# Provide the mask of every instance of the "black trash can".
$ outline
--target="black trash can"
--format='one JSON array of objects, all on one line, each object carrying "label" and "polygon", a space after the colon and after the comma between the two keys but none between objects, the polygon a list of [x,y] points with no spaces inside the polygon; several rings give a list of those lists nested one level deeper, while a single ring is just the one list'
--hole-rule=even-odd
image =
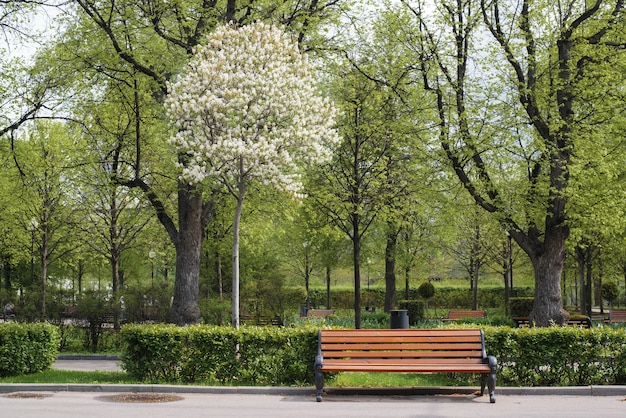
[{"label": "black trash can", "polygon": [[390,329],[409,329],[409,319],[407,310],[390,310]]}]

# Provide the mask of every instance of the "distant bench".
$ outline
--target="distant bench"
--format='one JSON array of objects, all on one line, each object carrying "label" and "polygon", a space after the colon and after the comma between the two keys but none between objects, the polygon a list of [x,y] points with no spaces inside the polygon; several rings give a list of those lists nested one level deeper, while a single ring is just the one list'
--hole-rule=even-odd
[{"label": "distant bench", "polygon": [[329,316],[334,314],[335,310],[333,309],[308,309],[306,317],[309,318],[326,318]]},{"label": "distant bench", "polygon": [[609,318],[604,321],[606,323],[622,323],[626,322],[626,310],[610,310],[609,313]]},{"label": "distant bench", "polygon": [[[591,318],[584,316],[586,317],[574,317],[570,318],[566,324],[568,326],[577,326],[585,328],[592,328],[592,322]],[[528,317],[514,317],[513,319],[515,323],[518,328],[522,327],[526,327],[530,326],[530,322]]]},{"label": "distant bench", "polygon": [[454,321],[463,319],[468,318],[484,318],[486,314],[486,310],[450,310],[447,317],[441,320],[448,321]]},{"label": "distant bench", "polygon": [[478,373],[482,374],[481,396],[487,384],[491,403],[495,402],[495,392],[497,361],[495,357],[486,355],[483,331],[478,329],[395,329],[391,330],[373,329],[339,330],[319,330],[318,339],[318,353],[314,362],[315,372],[316,400],[321,403],[324,386],[324,372],[393,372],[404,373],[408,372],[421,373],[443,372]]},{"label": "distant bench", "polygon": [[275,315],[274,317],[255,315],[242,315],[240,318],[243,323],[248,325],[267,326],[283,326],[283,322],[279,315]]}]

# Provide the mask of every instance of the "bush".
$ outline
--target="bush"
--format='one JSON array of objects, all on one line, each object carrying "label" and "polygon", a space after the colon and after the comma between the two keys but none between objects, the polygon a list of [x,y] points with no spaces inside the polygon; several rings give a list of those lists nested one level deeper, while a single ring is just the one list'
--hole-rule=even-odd
[{"label": "bush", "polygon": [[58,355],[59,337],[57,326],[45,323],[36,323],[28,324],[11,322],[0,324],[0,377],[33,373],[45,370],[51,367]]},{"label": "bush", "polygon": [[423,302],[412,300],[402,300],[398,302],[399,309],[403,309],[408,311],[409,325],[416,325],[420,321],[424,319],[425,308]]},{"label": "bush", "polygon": [[516,297],[509,299],[509,311],[512,317],[528,317],[533,308],[534,301],[534,297]]},{"label": "bush", "polygon": [[606,327],[598,327],[587,329],[576,327],[554,327],[544,328],[524,328],[514,329],[506,327],[492,328],[485,328],[486,347],[488,354],[498,357],[498,382],[505,385],[522,386],[565,386],[626,384],[626,330]]},{"label": "bush", "polygon": [[148,382],[190,383],[195,382],[227,384],[276,385],[309,384],[313,383],[313,360],[317,352],[317,328],[310,327],[292,328],[264,327],[243,327],[237,330],[230,327],[198,326],[179,327],[171,325],[127,325],[122,328],[121,334],[127,349],[122,356],[123,368],[134,378]]}]

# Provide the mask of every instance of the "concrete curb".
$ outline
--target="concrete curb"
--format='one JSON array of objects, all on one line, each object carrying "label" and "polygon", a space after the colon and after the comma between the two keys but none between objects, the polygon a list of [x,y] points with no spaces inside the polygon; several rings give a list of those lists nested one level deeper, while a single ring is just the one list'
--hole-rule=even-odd
[{"label": "concrete curb", "polygon": [[[122,392],[141,393],[178,393],[201,394],[240,394],[290,396],[315,396],[315,387],[259,387],[237,386],[197,386],[134,384],[0,384],[0,393],[27,392],[81,392],[118,393]],[[371,388],[337,388],[329,387],[324,389],[328,395],[337,396],[434,396],[469,395],[478,393],[479,389],[475,387],[415,387]],[[496,397],[509,395],[514,396],[626,396],[626,386],[583,386],[579,387],[531,387],[527,388],[517,387],[496,387]]]}]

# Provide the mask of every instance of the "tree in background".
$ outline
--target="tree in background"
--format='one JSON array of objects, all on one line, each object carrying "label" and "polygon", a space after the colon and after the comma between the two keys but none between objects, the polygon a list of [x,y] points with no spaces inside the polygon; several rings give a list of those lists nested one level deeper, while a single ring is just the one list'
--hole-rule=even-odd
[{"label": "tree in background", "polygon": [[339,138],[333,127],[335,108],[316,91],[316,81],[312,65],[286,33],[279,29],[259,22],[239,28],[233,25],[220,26],[208,39],[207,46],[199,47],[184,73],[170,88],[170,93],[166,101],[166,107],[178,130],[173,142],[178,150],[187,156],[189,162],[182,169],[181,178],[190,184],[200,185],[207,179],[217,179],[237,201],[233,226],[232,266],[233,270],[232,301],[232,325],[239,328],[239,237],[241,216],[246,193],[251,184],[258,181],[297,196],[301,187],[301,164],[314,165],[330,156],[328,147],[337,143]]},{"label": "tree in background", "polygon": [[461,1],[438,7],[433,2],[401,0],[407,10],[415,16],[415,38],[410,48],[416,52],[415,61],[438,110],[440,143],[457,177],[476,203],[494,217],[528,255],[534,267],[535,279],[535,298],[530,320],[540,326],[547,326],[553,321],[562,325],[569,315],[563,308],[560,283],[566,253],[565,243],[570,233],[568,214],[582,177],[595,175],[590,167],[603,167],[602,160],[585,153],[586,148],[599,146],[606,154],[618,144],[597,133],[616,122],[615,103],[624,103],[623,91],[614,87],[623,83],[624,41],[624,5],[622,1],[573,1],[554,3],[487,1]]}]

